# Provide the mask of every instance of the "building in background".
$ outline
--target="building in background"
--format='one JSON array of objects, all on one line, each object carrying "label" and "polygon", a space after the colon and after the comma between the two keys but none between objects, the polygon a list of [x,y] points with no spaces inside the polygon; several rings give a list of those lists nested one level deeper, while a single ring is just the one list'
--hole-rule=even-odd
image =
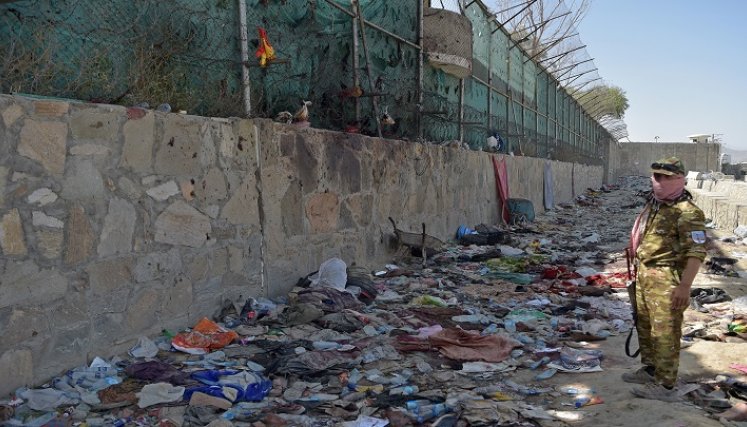
[{"label": "building in background", "polygon": [[690,135],[686,137],[690,140],[690,142],[697,143],[710,143],[714,142],[714,134],[693,134],[695,135]]}]

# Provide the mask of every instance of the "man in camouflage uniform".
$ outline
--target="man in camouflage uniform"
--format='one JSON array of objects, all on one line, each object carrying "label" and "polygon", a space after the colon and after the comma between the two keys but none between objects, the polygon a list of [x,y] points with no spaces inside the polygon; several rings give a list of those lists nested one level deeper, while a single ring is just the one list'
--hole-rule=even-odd
[{"label": "man in camouflage uniform", "polygon": [[679,400],[674,388],[678,371],[681,333],[683,314],[689,303],[691,285],[706,254],[705,218],[703,213],[692,201],[692,196],[685,189],[685,168],[677,157],[669,157],[652,164],[652,191],[642,212],[638,217],[631,236],[631,243],[637,267],[636,288],[637,310],[637,329],[643,367],[636,372],[623,374],[623,381],[634,383],[647,384],[645,388],[632,389],[633,394],[639,397],[669,401]]}]

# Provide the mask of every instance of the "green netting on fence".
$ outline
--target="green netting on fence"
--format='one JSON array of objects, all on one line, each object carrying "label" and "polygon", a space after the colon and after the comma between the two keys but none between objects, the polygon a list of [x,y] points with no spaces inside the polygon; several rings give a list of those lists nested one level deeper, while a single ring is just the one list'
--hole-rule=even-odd
[{"label": "green netting on fence", "polygon": [[[576,103],[511,40],[479,3],[472,2],[465,12],[473,31],[473,76],[461,79],[424,64],[422,104],[418,104],[418,48],[366,25],[365,34],[368,57],[359,36],[358,67],[354,68],[354,22],[351,0],[246,0],[250,57],[248,63],[252,116],[271,117],[282,111],[295,112],[304,100],[311,100],[311,123],[316,127],[340,130],[356,125],[366,134],[377,133],[372,94],[378,96],[380,112],[387,111],[397,123],[383,128],[384,137],[418,139],[418,116],[422,123],[424,140],[435,141],[463,140],[473,149],[482,149],[488,136],[500,134],[504,151],[556,158],[568,153],[593,162],[601,140],[610,138],[600,125],[581,113]],[[207,116],[244,116],[241,60],[239,34],[239,3],[235,0],[22,0],[0,4],[0,91],[38,94],[125,105],[169,103],[173,109]],[[418,0],[360,0],[364,18],[414,45],[418,43]],[[253,55],[259,43],[258,28],[265,28],[277,58],[263,69]],[[351,96],[356,71],[363,96],[357,98],[361,113],[356,124],[356,98]]]},{"label": "green netting on fence", "polygon": [[131,104],[146,102],[156,104],[167,102],[178,108],[208,115],[232,115],[240,105],[237,48],[237,15],[227,2],[174,0],[169,2],[138,0],[119,0],[103,2],[78,0],[36,1],[26,0],[0,5],[0,54],[2,58],[0,88],[4,92],[22,92],[112,103]]},{"label": "green netting on fence", "polygon": [[[233,0],[112,0],[105,2],[89,0],[24,1],[0,5],[1,91],[41,94],[128,105],[147,102],[152,106],[166,102],[174,108],[202,115],[243,116],[239,35],[238,2]],[[312,123],[316,126],[340,129],[355,119],[354,100],[344,95],[353,85],[352,57],[353,27],[352,17],[325,1],[298,0],[279,2],[248,0],[247,9],[251,57],[249,62],[252,93],[253,115],[271,117],[283,110],[296,111],[304,100],[312,101]],[[367,27],[365,31],[373,81],[369,83],[361,41],[359,71],[361,86],[366,93],[361,99],[364,109],[370,109],[371,93],[381,94],[381,107],[399,119],[397,125],[385,133],[391,136],[407,136],[416,126],[414,105],[417,101],[418,50],[379,32]],[[417,43],[417,1],[393,2],[362,0],[363,17],[406,39]],[[259,67],[254,55],[257,46],[259,26],[265,29],[278,58],[265,68]],[[376,127],[369,113],[363,126],[371,130]],[[351,11],[350,2],[341,2],[342,7]]]}]

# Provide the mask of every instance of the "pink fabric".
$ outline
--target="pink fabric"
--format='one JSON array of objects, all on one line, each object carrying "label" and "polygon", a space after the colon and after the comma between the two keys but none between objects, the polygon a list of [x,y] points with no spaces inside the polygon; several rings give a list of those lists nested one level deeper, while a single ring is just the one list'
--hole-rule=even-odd
[{"label": "pink fabric", "polygon": [[483,336],[456,328],[447,328],[428,337],[427,341],[421,339],[415,335],[398,335],[396,345],[399,351],[427,351],[437,349],[444,356],[453,360],[472,361],[480,360],[488,362],[500,362],[508,358],[513,348],[520,347],[521,343],[507,336],[499,335],[489,335]]},{"label": "pink fabric", "polygon": [[480,360],[488,362],[500,362],[508,358],[513,348],[521,346],[521,343],[506,336],[496,335],[489,335],[483,336],[465,331],[460,329],[450,328],[442,331],[430,337],[429,339],[432,345],[439,348],[440,353],[444,356],[451,359],[467,361]]},{"label": "pink fabric", "polygon": [[634,223],[633,229],[631,230],[630,243],[631,258],[635,256],[635,255],[642,236],[643,228],[647,220],[648,214],[650,210],[650,205],[646,203],[646,205],[639,215],[637,217]]},{"label": "pink fabric", "polygon": [[492,156],[492,161],[494,169],[497,190],[497,194],[501,204],[501,216],[504,223],[508,223],[510,220],[510,216],[507,204],[507,200],[509,197],[509,189],[505,157],[498,160],[496,156]]},{"label": "pink fabric", "polygon": [[[674,179],[668,179],[656,180],[653,175],[651,178],[652,186],[655,199],[660,202],[670,202],[675,200],[681,196],[684,191],[685,185],[685,177],[681,175],[676,175]],[[650,206],[648,203],[640,214],[639,214],[634,223],[633,229],[631,230],[630,243],[631,253],[635,254],[641,239],[643,230],[650,211]]]},{"label": "pink fabric", "polygon": [[675,175],[675,178],[669,179],[656,180],[653,176],[651,178],[654,196],[657,201],[664,202],[670,202],[675,200],[683,194],[685,185],[685,177],[682,175]]}]

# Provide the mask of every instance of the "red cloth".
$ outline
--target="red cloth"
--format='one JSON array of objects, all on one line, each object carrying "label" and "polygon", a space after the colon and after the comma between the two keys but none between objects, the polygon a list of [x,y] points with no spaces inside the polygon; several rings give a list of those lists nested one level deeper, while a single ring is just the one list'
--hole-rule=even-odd
[{"label": "red cloth", "polygon": [[510,219],[510,215],[507,204],[507,200],[509,197],[509,189],[505,157],[498,160],[496,156],[492,156],[492,161],[494,169],[497,191],[497,195],[501,204],[501,215],[504,223],[509,223]]},{"label": "red cloth", "polygon": [[567,272],[567,268],[564,266],[552,266],[544,269],[542,276],[543,279],[553,279],[557,278]]},{"label": "red cloth", "polygon": [[593,286],[601,287],[605,286],[609,286],[612,288],[622,289],[627,287],[626,282],[627,277],[626,273],[622,272],[618,272],[614,273],[600,273],[588,276],[586,279],[588,285]]}]

